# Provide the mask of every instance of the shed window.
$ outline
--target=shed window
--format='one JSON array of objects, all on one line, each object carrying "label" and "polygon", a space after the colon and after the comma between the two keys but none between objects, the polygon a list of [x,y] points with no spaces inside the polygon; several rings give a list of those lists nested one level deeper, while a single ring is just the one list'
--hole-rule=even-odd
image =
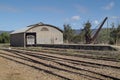
[{"label": "shed window", "polygon": [[42,31],[49,31],[47,27],[46,29],[45,27],[40,30]]}]

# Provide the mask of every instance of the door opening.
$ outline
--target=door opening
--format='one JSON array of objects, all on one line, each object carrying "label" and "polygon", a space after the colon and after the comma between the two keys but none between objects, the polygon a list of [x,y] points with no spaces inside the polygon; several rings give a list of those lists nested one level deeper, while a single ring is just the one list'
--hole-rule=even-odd
[{"label": "door opening", "polygon": [[26,45],[28,46],[32,46],[36,45],[36,33],[26,33]]}]

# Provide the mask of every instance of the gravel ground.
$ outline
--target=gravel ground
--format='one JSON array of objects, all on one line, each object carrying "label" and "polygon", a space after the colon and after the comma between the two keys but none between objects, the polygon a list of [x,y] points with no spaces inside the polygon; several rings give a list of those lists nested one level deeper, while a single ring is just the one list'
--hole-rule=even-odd
[{"label": "gravel ground", "polygon": [[0,50],[0,76],[0,80],[63,80],[63,79],[56,76],[54,76],[50,74],[46,73],[43,71],[38,70],[34,69],[31,67],[29,67],[25,65],[12,61],[3,57],[2,56],[1,54],[7,53],[8,52],[4,52]]},{"label": "gravel ground", "polygon": [[[119,62],[102,60],[95,59],[85,58],[78,56],[71,56],[56,54],[58,53],[54,54],[46,53],[29,51],[12,49],[10,50],[4,50],[6,51],[1,50],[0,57],[1,60],[0,61],[3,65],[3,66],[0,65],[2,71],[0,74],[3,78],[2,80],[5,78],[13,78],[12,80],[16,80],[18,78],[17,80],[116,80],[120,80],[120,64]],[[4,79],[6,80],[11,80],[10,79]],[[5,70],[3,69],[2,68],[5,68]]]}]

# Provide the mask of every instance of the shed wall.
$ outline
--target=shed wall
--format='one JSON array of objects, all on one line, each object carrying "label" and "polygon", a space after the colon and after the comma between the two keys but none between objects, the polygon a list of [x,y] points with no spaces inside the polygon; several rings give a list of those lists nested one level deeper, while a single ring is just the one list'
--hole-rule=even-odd
[{"label": "shed wall", "polygon": [[13,46],[19,46],[23,47],[24,45],[24,33],[18,33],[16,34],[11,34],[10,37],[10,45]]},{"label": "shed wall", "polygon": [[[28,32],[36,32],[36,43],[39,44],[62,44],[63,42],[63,33],[57,29],[53,27],[47,26],[38,26],[36,27],[35,27],[27,31]],[[45,29],[46,27],[46,31]]]}]

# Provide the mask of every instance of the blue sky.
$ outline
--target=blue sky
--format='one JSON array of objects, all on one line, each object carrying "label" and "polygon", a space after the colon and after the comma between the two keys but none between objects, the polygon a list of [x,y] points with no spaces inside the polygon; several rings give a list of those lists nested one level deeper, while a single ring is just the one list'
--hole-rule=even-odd
[{"label": "blue sky", "polygon": [[[12,30],[16,30],[22,28],[23,28],[29,25],[34,24],[41,22],[48,24],[54,25],[59,27],[59,28],[63,29],[63,24],[69,24],[71,25],[73,29],[79,29],[83,28],[83,24],[89,20],[92,24],[93,25],[92,29],[93,28],[99,24],[106,16],[109,17],[108,23],[114,22],[117,24],[119,23],[120,19],[120,9],[119,11],[120,5],[120,0],[0,0],[0,30],[7,30],[5,31]],[[106,25],[105,26],[106,28]]]}]

